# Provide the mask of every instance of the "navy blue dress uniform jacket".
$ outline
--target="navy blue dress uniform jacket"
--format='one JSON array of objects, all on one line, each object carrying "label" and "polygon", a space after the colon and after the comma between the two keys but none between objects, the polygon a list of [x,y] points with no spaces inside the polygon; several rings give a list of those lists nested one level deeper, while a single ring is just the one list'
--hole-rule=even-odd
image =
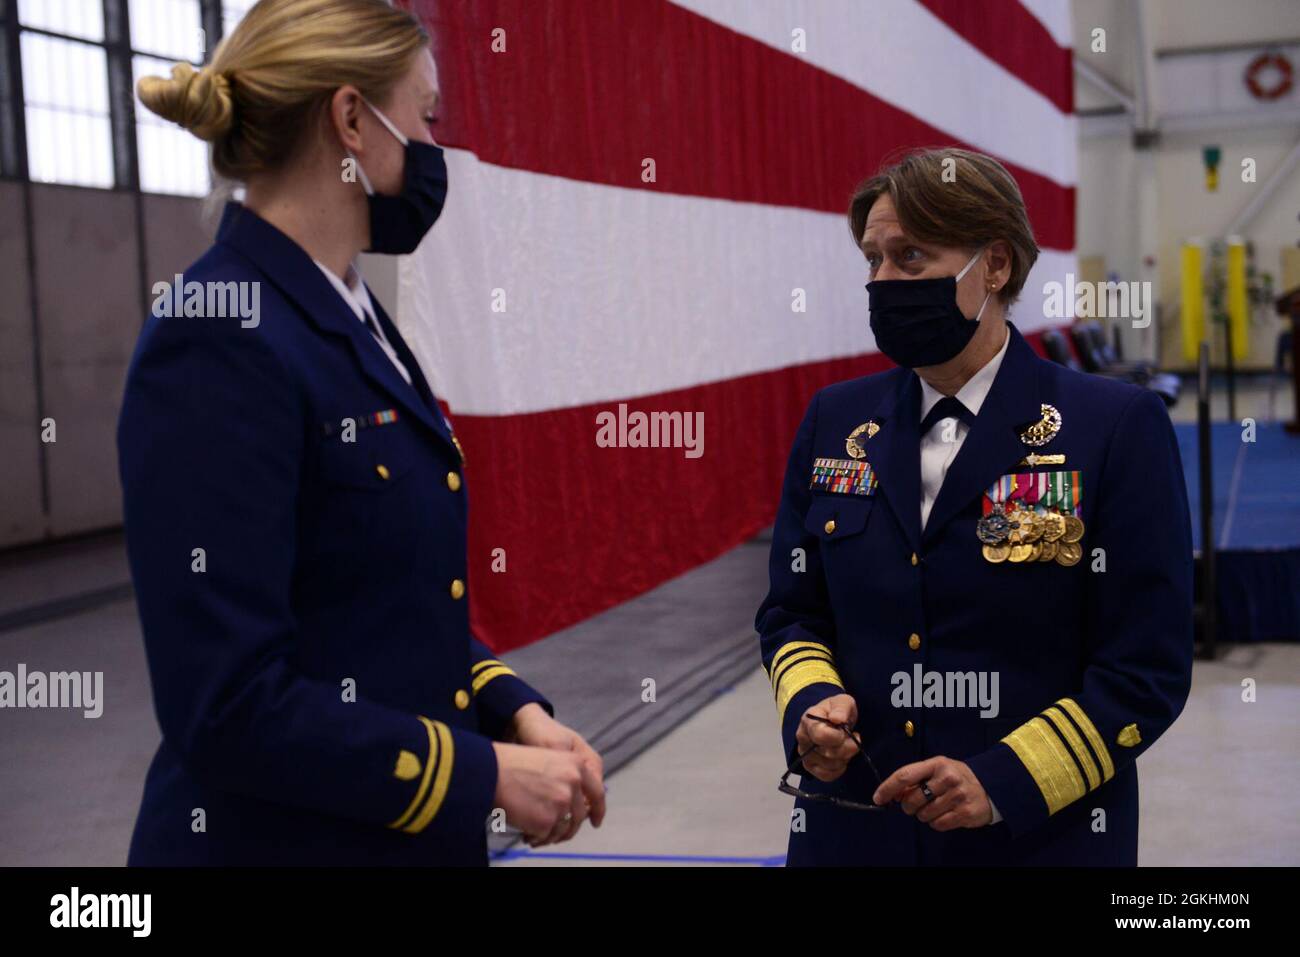
[{"label": "navy blue dress uniform jacket", "polygon": [[[1192,546],[1184,479],[1173,430],[1160,398],[1136,387],[1076,372],[1039,358],[1013,325],[1011,340],[990,391],[945,477],[923,533],[920,524],[919,379],[910,369],[896,369],[827,387],[815,396],[795,438],[776,521],[770,563],[771,589],[757,616],[763,663],[773,682],[788,761],[795,751],[795,730],[807,708],[836,693],[852,694],[860,711],[857,727],[882,778],[908,763],[939,755],[967,762],[1004,819],[995,825],[940,833],[893,807],[863,812],[798,798],[788,852],[790,864],[958,865],[963,864],[1134,865],[1137,853],[1138,789],[1135,761],[1177,718],[1189,692],[1192,654]],[[1082,559],[1078,564],[989,562],[975,533],[985,491],[1005,474],[1055,470],[1082,471]],[[998,716],[980,718],[979,707],[931,708],[911,697],[893,698],[899,671],[915,677],[918,664],[924,673],[998,673]],[[860,443],[879,483],[869,496],[809,489],[815,458],[846,459],[845,437],[870,419],[880,430]],[[870,801],[876,783],[859,757],[830,785],[804,774],[802,789]],[[1030,448],[1020,434],[1040,417],[1043,402],[1059,410],[1063,425],[1048,445]],[[1020,466],[1028,453],[1066,455],[1064,465]]]},{"label": "navy blue dress uniform jacket", "polygon": [[214,246],[184,273],[184,282],[260,283],[258,321],[214,317],[148,318],[130,367],[118,435],[127,542],[162,740],[147,777],[129,856],[130,864],[486,864],[485,823],[492,809],[497,773],[491,738],[501,735],[519,706],[545,701],[471,637],[467,594],[466,497],[459,446],[394,324],[375,303],[378,320],[415,382],[409,385],[302,247],[248,209],[228,204]]}]

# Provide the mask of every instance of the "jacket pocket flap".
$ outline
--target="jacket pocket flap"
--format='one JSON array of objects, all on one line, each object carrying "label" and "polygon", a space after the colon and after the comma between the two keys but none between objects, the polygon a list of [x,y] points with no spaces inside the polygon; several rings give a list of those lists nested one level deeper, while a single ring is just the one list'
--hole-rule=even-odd
[{"label": "jacket pocket flap", "polygon": [[832,541],[859,533],[864,529],[875,500],[874,497],[860,497],[830,494],[815,496],[806,516],[804,526],[807,531],[824,541]]}]

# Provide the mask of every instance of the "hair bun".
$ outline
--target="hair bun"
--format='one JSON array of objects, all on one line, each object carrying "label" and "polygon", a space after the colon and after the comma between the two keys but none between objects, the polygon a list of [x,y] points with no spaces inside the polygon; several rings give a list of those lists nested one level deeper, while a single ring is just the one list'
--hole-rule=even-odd
[{"label": "hair bun", "polygon": [[225,75],[206,68],[196,72],[189,63],[178,63],[172,68],[170,80],[159,77],[144,77],[137,84],[137,93],[142,103],[154,113],[181,126],[205,141],[213,141],[229,131],[233,122],[233,104],[229,80]]}]

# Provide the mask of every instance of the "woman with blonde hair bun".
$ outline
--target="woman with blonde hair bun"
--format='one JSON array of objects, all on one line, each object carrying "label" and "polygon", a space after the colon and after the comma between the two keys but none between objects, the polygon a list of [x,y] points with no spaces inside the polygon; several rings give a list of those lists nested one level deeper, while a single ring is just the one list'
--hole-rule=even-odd
[{"label": "woman with blonde hair bun", "polygon": [[131,864],[486,864],[485,822],[496,808],[535,845],[569,839],[588,816],[598,826],[605,814],[601,760],[579,735],[554,720],[550,704],[470,635],[467,503],[461,448],[409,348],[356,271],[358,252],[410,253],[441,214],[448,187],[444,155],[430,134],[439,93],[428,35],[416,19],[380,0],[260,0],[201,70],[180,63],[169,78],[144,77],[137,89],[144,106],[210,143],[213,171],[244,188],[244,201],[227,203],[214,243],[154,305],[131,363],[118,432],[128,548],[162,739],[148,774],[130,852]]}]

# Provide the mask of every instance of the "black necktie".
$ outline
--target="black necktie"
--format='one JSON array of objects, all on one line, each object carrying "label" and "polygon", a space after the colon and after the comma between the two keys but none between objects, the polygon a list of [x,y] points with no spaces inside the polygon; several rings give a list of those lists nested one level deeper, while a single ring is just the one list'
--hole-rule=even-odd
[{"label": "black necktie", "polygon": [[945,418],[955,418],[966,423],[968,427],[973,425],[975,418],[974,414],[961,403],[956,397],[948,396],[942,398],[934,405],[921,422],[920,429],[920,434],[923,438],[938,421]]}]

